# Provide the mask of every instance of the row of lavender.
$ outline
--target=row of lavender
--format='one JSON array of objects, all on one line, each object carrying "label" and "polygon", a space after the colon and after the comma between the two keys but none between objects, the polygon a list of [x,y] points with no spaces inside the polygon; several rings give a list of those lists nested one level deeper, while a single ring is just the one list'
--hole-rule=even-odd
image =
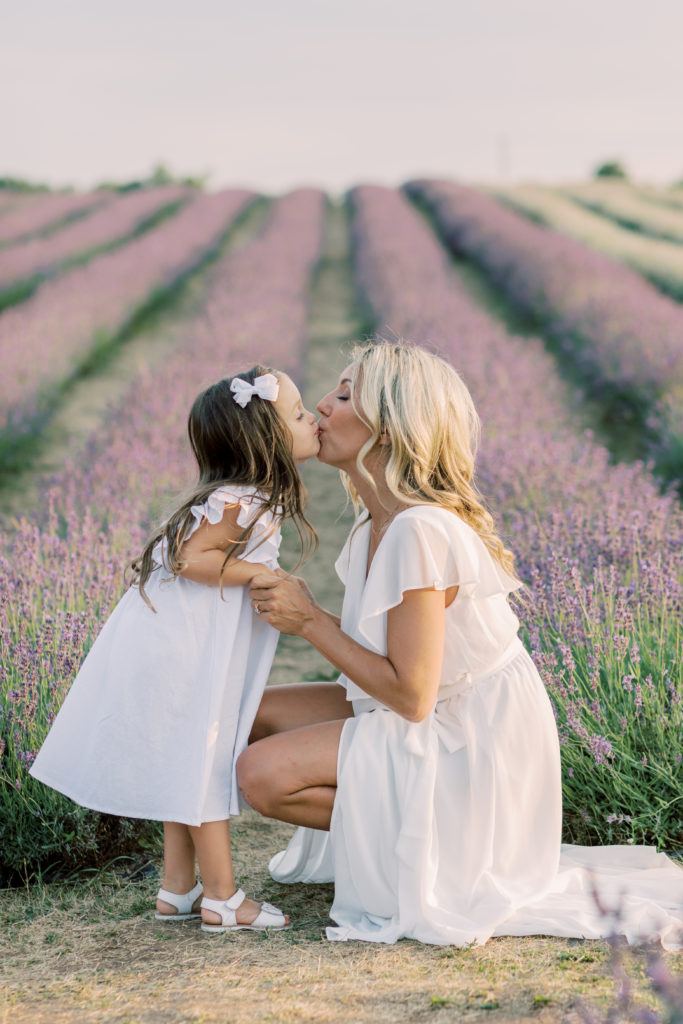
[{"label": "row of lavender", "polygon": [[42,414],[51,407],[60,388],[77,371],[80,364],[125,327],[137,313],[160,293],[169,289],[219,243],[230,225],[255,194],[244,190],[231,190],[204,196],[189,201],[179,213],[119,249],[96,258],[43,284],[31,299],[0,314],[0,359],[4,368],[0,384],[0,430],[11,442],[32,431]]},{"label": "row of lavender", "polygon": [[186,414],[197,391],[218,377],[252,365],[255,355],[298,375],[305,340],[309,284],[322,242],[324,196],[316,190],[301,190],[277,200],[259,237],[215,263],[208,303],[178,347],[152,372],[141,374],[75,465],[68,465],[45,494],[45,513],[41,522],[24,520],[4,543],[0,559],[0,831],[0,869],[15,870],[62,857],[75,861],[98,852],[97,816],[81,810],[31,778],[27,771],[85,653],[122,591],[122,564],[139,549],[150,524],[160,519],[171,498],[191,484],[194,472],[185,433]]},{"label": "row of lavender", "polygon": [[422,219],[400,192],[366,186],[353,191],[356,276],[375,314],[377,326],[439,349],[461,371],[474,396],[485,427],[479,466],[479,486],[501,520],[505,535],[517,555],[519,573],[529,584],[530,601],[519,613],[553,703],[562,737],[566,834],[576,842],[652,841],[670,848],[683,845],[683,768],[679,743],[683,724],[683,690],[679,625],[683,601],[683,516],[672,496],[662,496],[650,475],[639,465],[609,466],[608,453],[573,423],[568,393],[540,340],[513,338],[473,303],[452,272],[446,255]]},{"label": "row of lavender", "polygon": [[54,193],[37,196],[28,195],[15,198],[14,203],[0,218],[0,245],[10,244],[25,238],[55,229],[69,220],[83,216],[89,212],[112,201],[114,194],[102,191],[79,194],[73,193]]},{"label": "row of lavender", "polygon": [[639,425],[662,474],[669,480],[683,476],[683,309],[629,269],[571,239],[533,223],[480,192],[451,182],[417,181],[407,185],[408,193],[429,207],[450,249],[478,263],[513,305],[536,318],[546,332],[578,368],[588,388],[602,404],[628,411]]},{"label": "row of lavender", "polygon": [[188,188],[171,186],[148,189],[118,196],[84,216],[46,237],[36,237],[0,250],[0,293],[12,286],[46,275],[67,262],[81,261],[98,250],[111,247],[142,227],[162,212],[189,199],[192,193]]}]

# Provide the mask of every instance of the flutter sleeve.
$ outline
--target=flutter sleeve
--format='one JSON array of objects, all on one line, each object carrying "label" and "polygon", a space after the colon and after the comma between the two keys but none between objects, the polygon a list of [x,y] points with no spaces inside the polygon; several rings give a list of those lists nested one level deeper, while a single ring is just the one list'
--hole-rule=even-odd
[{"label": "flutter sleeve", "polygon": [[417,506],[402,513],[391,523],[374,556],[361,600],[358,630],[370,646],[379,653],[386,654],[387,612],[402,603],[405,591],[429,588],[444,590],[457,586],[459,590],[455,600],[461,602],[497,596],[506,596],[520,585],[495,563],[478,535],[454,513],[442,508]]},{"label": "flutter sleeve", "polygon": [[191,510],[195,521],[188,535],[192,535],[205,519],[213,526],[221,521],[226,506],[238,507],[237,525],[244,530],[251,525],[252,529],[243,549],[237,556],[246,561],[261,563],[272,569],[276,569],[281,537],[278,517],[270,510],[262,512],[262,498],[254,488],[238,484],[219,488],[212,492],[204,503],[192,506]]}]

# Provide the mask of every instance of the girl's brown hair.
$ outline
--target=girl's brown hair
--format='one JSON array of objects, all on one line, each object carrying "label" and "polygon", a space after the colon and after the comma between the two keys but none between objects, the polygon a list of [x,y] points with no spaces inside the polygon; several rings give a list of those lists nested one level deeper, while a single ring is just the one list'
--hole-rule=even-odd
[{"label": "girl's brown hair", "polygon": [[[129,582],[138,586],[141,596],[152,606],[143,588],[158,565],[153,556],[156,545],[165,539],[164,565],[175,577],[185,568],[180,552],[195,520],[192,505],[202,505],[217,488],[236,484],[252,486],[260,492],[261,499],[255,506],[254,520],[270,510],[282,519],[291,519],[296,527],[301,544],[300,564],[317,545],[317,535],[304,513],[306,492],[292,455],[292,439],[273,402],[256,396],[242,409],[229,388],[234,377],[227,377],[210,386],[195,399],[188,420],[189,440],[199,468],[198,484],[166,521],[150,536],[141,554],[130,562],[127,568]],[[227,550],[221,571],[246,542],[253,526],[253,521]],[[250,383],[263,374],[277,372],[257,364],[248,371],[235,375]]]}]

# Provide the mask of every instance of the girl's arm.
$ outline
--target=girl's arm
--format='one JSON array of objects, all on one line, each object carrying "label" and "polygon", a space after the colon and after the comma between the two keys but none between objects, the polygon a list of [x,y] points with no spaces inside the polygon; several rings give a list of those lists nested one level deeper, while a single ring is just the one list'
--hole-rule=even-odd
[{"label": "girl's arm", "polygon": [[212,525],[205,518],[193,534],[181,546],[180,555],[186,565],[179,575],[195,582],[216,586],[234,586],[250,584],[256,575],[262,575],[266,578],[278,579],[274,574],[261,563],[245,561],[236,556],[231,557],[221,575],[221,568],[225,560],[226,551],[239,537],[243,530],[238,524],[239,505],[226,506],[221,522]]},{"label": "girl's arm", "polygon": [[262,603],[262,617],[282,632],[300,635],[313,645],[324,657],[368,694],[410,721],[417,722],[425,718],[434,706],[441,675],[445,629],[445,606],[453,600],[455,587],[442,592],[431,588],[405,591],[402,603],[387,613],[387,657],[369,650],[349,637],[327,613],[308,600],[297,585],[282,579],[275,584],[266,577],[255,576],[249,597]]}]

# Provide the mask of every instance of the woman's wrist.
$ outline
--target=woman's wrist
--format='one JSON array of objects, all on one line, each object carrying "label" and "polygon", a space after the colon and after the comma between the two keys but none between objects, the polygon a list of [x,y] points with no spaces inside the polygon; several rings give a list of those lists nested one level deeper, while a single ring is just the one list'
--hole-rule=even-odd
[{"label": "woman's wrist", "polygon": [[299,635],[308,642],[314,645],[314,638],[318,632],[322,623],[331,618],[330,614],[317,603],[311,603],[308,609],[304,612],[302,626]]}]

